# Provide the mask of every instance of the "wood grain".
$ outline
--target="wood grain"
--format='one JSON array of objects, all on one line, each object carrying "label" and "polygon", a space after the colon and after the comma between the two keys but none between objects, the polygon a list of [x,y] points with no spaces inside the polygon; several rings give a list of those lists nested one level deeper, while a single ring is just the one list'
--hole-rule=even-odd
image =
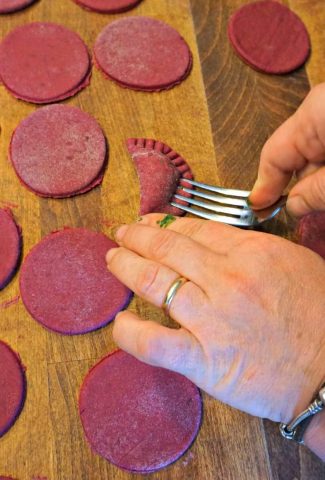
[{"label": "wood grain", "polygon": [[[306,66],[289,75],[279,76],[263,74],[255,71],[243,63],[234,53],[227,39],[227,21],[232,11],[251,0],[236,0],[208,1],[203,3],[198,0],[192,0],[192,9],[196,30],[203,74],[205,84],[219,175],[225,186],[234,185],[238,188],[250,188],[256,176],[260,152],[265,141],[275,129],[295,111],[313,85],[323,81],[325,77],[325,34],[323,26],[325,19],[325,9],[322,0],[291,0],[283,3],[292,8],[305,22],[310,34],[312,43],[312,54]],[[325,477],[325,465],[306,449],[286,442],[279,436],[278,427],[270,421],[263,422],[265,444],[265,448],[268,453],[269,470],[270,478],[278,480],[318,480]],[[283,215],[268,225],[265,230],[290,238],[294,237],[294,223]],[[237,427],[229,409],[225,422],[225,428],[233,423],[232,429]],[[227,473],[223,478],[233,478]]]},{"label": "wood grain", "polygon": [[[188,160],[198,179],[242,188],[251,187],[256,173],[260,148],[270,134],[301,102],[309,87],[306,71],[302,69],[290,76],[276,77],[258,74],[245,65],[233,54],[225,33],[227,19],[232,10],[244,2],[237,0],[144,0],[137,9],[122,15],[148,15],[164,20],[178,29],[189,43],[194,56],[194,68],[189,78],[179,86],[169,91],[149,94],[124,89],[107,80],[94,68],[90,87],[64,103],[77,106],[92,114],[102,126],[110,147],[109,165],[102,186],[82,196],[64,200],[40,199],[21,186],[7,159],[7,152],[11,134],[19,122],[36,107],[16,100],[0,86],[0,201],[18,205],[12,210],[23,229],[24,241],[24,256],[45,234],[64,226],[80,226],[108,232],[107,221],[127,222],[136,219],[139,200],[139,188],[134,168],[124,146],[126,137],[146,136],[160,139],[174,148]],[[35,477],[46,477],[50,480],[120,480],[143,477],[121,471],[91,452],[84,438],[77,411],[77,397],[82,380],[90,367],[100,358],[115,348],[111,333],[111,326],[90,334],[72,337],[56,335],[45,330],[30,317],[20,302],[0,311],[0,337],[19,352],[27,368],[28,388],[27,400],[22,414],[15,425],[0,441],[0,476],[7,474],[19,480],[30,480]],[[273,424],[260,421],[225,406],[204,394],[204,421],[197,440],[191,449],[177,463],[149,477],[158,480],[253,480],[284,479],[315,480],[325,476],[324,466],[307,452],[286,444],[278,435]],[[91,49],[97,35],[106,24],[122,16],[102,15],[85,11],[70,0],[40,0],[23,12],[0,16],[0,39],[16,25],[36,20],[60,23],[79,33]],[[167,324],[168,320],[156,309],[135,298],[130,308],[143,316]],[[0,305],[19,294],[18,276],[0,295]],[[290,236],[291,227],[283,216],[271,227],[278,233]],[[289,0],[299,4],[302,14],[307,10],[307,1]],[[311,28],[318,30],[316,18],[309,17]],[[314,8],[319,9],[322,2],[313,0]],[[307,72],[316,72],[310,61]],[[315,35],[315,52],[320,37]]]},{"label": "wood grain", "polygon": [[320,0],[288,0],[290,6],[303,20],[308,30],[310,36],[312,48],[312,54],[306,66],[306,70],[308,74],[308,77],[311,87],[325,81],[325,32],[324,28],[325,14],[324,2]]},{"label": "wood grain", "polygon": [[[2,86],[0,93],[1,152],[0,157],[0,200],[16,203],[15,215],[24,232],[24,256],[42,236],[65,225],[80,226],[106,231],[106,221],[128,222],[137,218],[139,188],[134,168],[124,146],[127,137],[145,136],[160,139],[177,149],[191,164],[198,178],[218,181],[215,169],[213,144],[193,25],[187,0],[149,2],[143,2],[139,8],[129,13],[150,15],[167,21],[181,32],[189,43],[194,55],[194,68],[188,80],[173,90],[160,93],[150,94],[126,90],[106,80],[98,71],[94,69],[91,86],[65,103],[78,106],[90,113],[99,121],[107,137],[110,149],[109,166],[102,186],[85,195],[65,200],[40,199],[21,186],[7,160],[7,151],[11,134],[18,122],[36,107],[14,100]],[[0,474],[9,474],[21,480],[29,480],[35,476],[44,476],[52,480],[97,479],[123,479],[132,477],[91,452],[84,438],[77,411],[77,396],[83,378],[90,367],[100,358],[116,347],[113,343],[110,326],[92,334],[74,337],[62,336],[48,332],[30,318],[21,303],[2,311],[0,321],[1,337],[18,350],[27,368],[28,392],[26,404],[22,414],[13,429],[1,440],[0,455]],[[16,25],[35,20],[57,21],[80,33],[90,49],[103,26],[119,16],[107,16],[87,12],[69,0],[55,2],[41,0],[32,7],[14,15],[0,17],[2,37]],[[198,441],[187,455],[174,465],[152,477],[162,479],[174,479],[191,478],[206,470],[205,461],[213,465],[206,478],[215,478],[216,467],[210,453],[199,454],[203,444]],[[162,313],[135,299],[132,307],[146,317],[165,322]],[[205,421],[199,437],[213,445],[214,431]],[[1,294],[1,301],[12,298],[18,291],[18,278]],[[212,402],[205,413],[215,419],[217,404]]]}]

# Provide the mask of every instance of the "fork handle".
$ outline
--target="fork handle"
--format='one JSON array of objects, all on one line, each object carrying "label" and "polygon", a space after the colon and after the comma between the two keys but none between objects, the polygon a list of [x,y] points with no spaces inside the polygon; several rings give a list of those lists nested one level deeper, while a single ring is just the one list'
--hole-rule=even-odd
[{"label": "fork handle", "polygon": [[282,195],[279,199],[274,205],[274,207],[284,207],[286,205],[288,197],[288,195]]},{"label": "fork handle", "polygon": [[262,209],[257,210],[252,207],[250,208],[254,211],[258,212],[271,209],[281,208],[285,206],[287,202],[288,196],[289,195],[282,195],[275,203],[269,206]]}]

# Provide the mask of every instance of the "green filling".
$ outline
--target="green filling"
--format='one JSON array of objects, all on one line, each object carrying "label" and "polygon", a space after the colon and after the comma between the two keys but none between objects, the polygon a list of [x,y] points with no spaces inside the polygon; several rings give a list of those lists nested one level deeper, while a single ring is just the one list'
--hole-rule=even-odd
[{"label": "green filling", "polygon": [[177,218],[170,214],[167,214],[162,220],[158,220],[156,223],[161,227],[159,228],[166,228],[172,223],[176,220],[176,219]]}]

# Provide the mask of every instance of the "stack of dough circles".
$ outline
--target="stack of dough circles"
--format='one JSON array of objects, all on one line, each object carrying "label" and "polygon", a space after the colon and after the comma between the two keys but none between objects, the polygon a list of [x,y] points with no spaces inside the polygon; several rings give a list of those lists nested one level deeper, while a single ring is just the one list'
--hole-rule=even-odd
[{"label": "stack of dough circles", "polygon": [[130,303],[131,291],[117,280],[107,269],[105,258],[107,251],[118,245],[103,234],[82,228],[65,228],[46,237],[33,248],[27,256],[22,266],[20,278],[20,289],[23,302],[28,311],[34,319],[50,330],[63,334],[72,335],[85,333],[99,329],[114,319],[116,314]]},{"label": "stack of dough circles", "polygon": [[10,146],[10,158],[14,168],[20,180],[28,189],[41,196],[60,198],[67,197],[85,192],[102,182],[107,155],[106,142],[103,132],[94,118],[77,108],[65,105],[51,105],[38,109],[21,122],[13,134]]},{"label": "stack of dough circles", "polygon": [[175,29],[163,22],[149,17],[138,16],[125,18],[112,22],[100,33],[95,42],[94,51],[95,62],[107,77],[115,81],[120,85],[131,89],[147,91],[157,91],[171,88],[185,79],[188,75],[192,66],[192,55],[186,42]]},{"label": "stack of dough circles", "polygon": [[78,4],[86,9],[91,10],[102,13],[120,13],[130,9],[134,7],[139,4],[143,0],[73,0]]},{"label": "stack of dough circles", "polygon": [[94,451],[122,469],[135,473],[150,473],[164,467],[177,460],[193,443],[200,427],[202,414],[202,401],[198,388],[184,376],[168,370],[151,366],[141,362],[125,352],[118,350],[101,360],[87,375],[81,389],[79,400],[79,410],[86,437]]},{"label": "stack of dough circles", "polygon": [[77,34],[61,25],[45,22],[35,22],[22,25],[11,31],[1,42],[0,49],[1,80],[10,93],[17,98],[34,103],[52,103],[72,96],[88,84],[91,70],[91,65],[87,47]]},{"label": "stack of dough circles", "polygon": [[228,26],[228,36],[237,54],[248,64],[254,68],[263,72],[273,74],[282,74],[290,72],[301,66],[307,60],[310,50],[310,42],[307,30],[305,26],[298,16],[287,7],[276,1],[270,0],[265,0],[247,4],[236,10],[230,19]]},{"label": "stack of dough circles", "polygon": [[7,344],[0,340],[0,425],[0,437],[6,433],[13,425],[21,412],[25,400],[26,390],[26,381],[24,368],[18,356]]},{"label": "stack of dough circles", "polygon": [[22,9],[30,5],[36,1],[34,0],[0,0],[0,14],[5,14],[14,12]]},{"label": "stack of dough circles", "polygon": [[16,270],[20,255],[21,249],[21,235],[20,230],[15,221],[10,210],[8,209],[0,209],[0,290],[4,288],[9,282],[13,276]]}]

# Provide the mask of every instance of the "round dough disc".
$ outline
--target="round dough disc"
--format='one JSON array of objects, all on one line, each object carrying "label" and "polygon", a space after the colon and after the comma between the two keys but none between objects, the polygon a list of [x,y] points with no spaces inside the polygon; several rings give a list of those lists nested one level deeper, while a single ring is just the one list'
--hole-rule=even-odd
[{"label": "round dough disc", "polygon": [[192,64],[192,55],[186,42],[175,29],[164,23],[153,18],[137,16],[124,18],[111,23],[98,35],[94,49],[95,60],[100,69],[110,78],[123,86],[138,90],[151,91],[156,91],[170,88],[179,83],[189,74]]},{"label": "round dough disc", "polygon": [[22,9],[28,6],[34,2],[36,1],[34,0],[0,0],[0,13],[9,13],[17,11]]},{"label": "round dough disc", "polygon": [[1,79],[8,90],[16,97],[34,103],[48,103],[67,98],[73,95],[89,83],[90,69],[90,60],[86,46],[77,34],[60,25],[52,23],[34,22],[17,27],[8,34],[1,43],[0,50]]},{"label": "round dough disc", "polygon": [[38,109],[21,122],[12,136],[10,147],[10,157],[15,170],[22,183],[35,193],[43,196],[61,198],[85,192],[101,182],[106,159],[106,142],[102,131],[94,118],[75,107],[64,105],[52,105]]},{"label": "round dough disc", "polygon": [[299,243],[304,246],[312,250],[317,253],[325,259],[325,212],[315,212],[305,216],[299,221],[298,230]]},{"label": "round dough disc", "polygon": [[4,288],[8,284],[15,272],[19,260],[21,249],[21,240],[20,231],[17,226],[10,211],[7,209],[0,209],[0,290]]},{"label": "round dough disc", "polygon": [[91,10],[103,13],[118,13],[123,12],[132,8],[138,4],[143,0],[73,0],[78,4],[90,10]]},{"label": "round dough disc", "polygon": [[247,63],[254,68],[263,72],[273,74],[282,74],[290,72],[298,68],[307,60],[310,50],[310,42],[307,30],[298,16],[285,6],[273,0],[267,0],[247,4],[237,10],[231,17],[228,26],[228,36],[237,54]]},{"label": "round dough disc", "polygon": [[194,440],[200,427],[202,412],[202,402],[198,388],[183,376],[165,369],[154,367],[141,362],[125,352],[119,350],[101,360],[87,375],[81,389],[79,401],[79,410],[85,434],[94,451],[119,467],[135,473],[149,473],[164,467],[177,460],[190,446]]},{"label": "round dough disc", "polygon": [[0,437],[6,433],[14,423],[21,411],[25,400],[26,384],[24,369],[19,358],[7,344],[2,341],[0,341],[0,414]]},{"label": "round dough disc", "polygon": [[107,251],[117,245],[103,234],[80,228],[66,228],[66,229],[50,234],[34,247],[26,258],[21,270],[20,283],[21,296],[25,306],[33,318],[47,328],[62,334],[74,335],[88,332],[98,329],[112,321],[117,313],[127,305],[132,293],[123,285],[107,270],[105,258]]}]

